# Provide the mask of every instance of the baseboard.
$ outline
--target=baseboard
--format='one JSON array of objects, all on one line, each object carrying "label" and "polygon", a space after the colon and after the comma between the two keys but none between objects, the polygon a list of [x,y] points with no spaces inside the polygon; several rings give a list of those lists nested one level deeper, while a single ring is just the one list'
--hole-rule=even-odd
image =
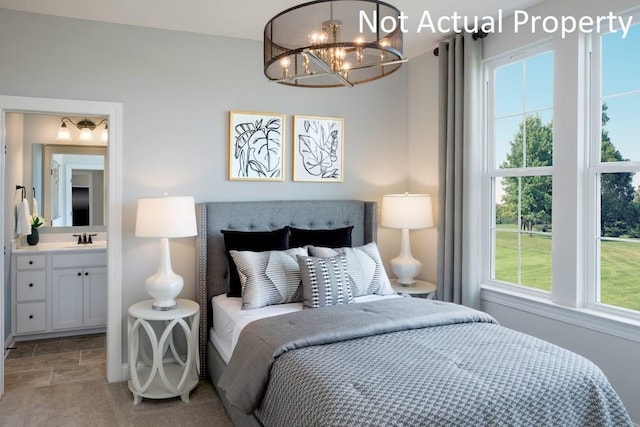
[{"label": "baseboard", "polygon": [[4,358],[5,360],[11,348],[15,346],[15,340],[13,336],[14,335],[9,335],[6,339],[4,343]]},{"label": "baseboard", "polygon": [[124,380],[124,381],[128,381],[129,377],[129,364],[127,363],[123,363],[121,366],[121,378],[125,379]]}]

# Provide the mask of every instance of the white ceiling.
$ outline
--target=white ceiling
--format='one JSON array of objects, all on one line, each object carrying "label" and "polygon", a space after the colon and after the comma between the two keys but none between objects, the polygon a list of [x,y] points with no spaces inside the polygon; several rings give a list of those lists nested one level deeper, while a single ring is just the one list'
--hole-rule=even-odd
[{"label": "white ceiling", "polygon": [[[262,32],[267,21],[278,13],[305,0],[237,0],[231,1],[209,0],[20,0],[0,0],[0,8],[98,21],[241,38],[255,40],[262,40]],[[386,0],[408,15],[407,26],[408,32],[404,35],[405,53],[406,57],[412,57],[434,48],[443,35],[424,31],[418,35],[417,30],[424,11],[428,10],[434,19],[440,16],[451,16],[454,12],[463,16],[497,16],[498,9],[502,9],[505,15],[509,15],[513,10],[524,9],[543,0],[441,0],[437,1],[415,0]]]}]

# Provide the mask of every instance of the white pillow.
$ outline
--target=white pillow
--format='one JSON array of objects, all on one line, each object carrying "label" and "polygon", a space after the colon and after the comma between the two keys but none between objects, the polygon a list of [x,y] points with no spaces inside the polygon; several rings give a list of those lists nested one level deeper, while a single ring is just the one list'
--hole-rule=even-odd
[{"label": "white pillow", "polygon": [[324,257],[329,257],[342,253],[346,254],[348,277],[353,297],[375,294],[382,295],[390,295],[395,294],[381,260],[377,246],[375,242],[372,242],[363,246],[352,248],[329,248],[309,246],[309,253],[311,256]]},{"label": "white pillow", "polygon": [[273,305],[302,301],[301,278],[296,255],[308,256],[308,250],[304,247],[278,251],[270,251],[258,252],[233,250],[229,251],[237,267],[242,287],[242,309],[253,309]]}]

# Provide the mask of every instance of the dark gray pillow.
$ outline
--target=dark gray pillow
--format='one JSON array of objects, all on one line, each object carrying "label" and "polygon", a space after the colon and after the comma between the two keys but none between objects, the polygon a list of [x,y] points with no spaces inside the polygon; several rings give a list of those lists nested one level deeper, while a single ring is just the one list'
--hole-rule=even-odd
[{"label": "dark gray pillow", "polygon": [[304,307],[313,308],[342,304],[349,304],[353,302],[353,298],[348,280],[346,257],[343,253],[336,256],[323,257],[297,256],[302,283],[303,303]]},{"label": "dark gray pillow", "polygon": [[290,227],[289,247],[300,247],[309,245],[333,248],[344,247],[352,247],[352,231],[354,226],[347,227],[334,229],[302,229]]}]

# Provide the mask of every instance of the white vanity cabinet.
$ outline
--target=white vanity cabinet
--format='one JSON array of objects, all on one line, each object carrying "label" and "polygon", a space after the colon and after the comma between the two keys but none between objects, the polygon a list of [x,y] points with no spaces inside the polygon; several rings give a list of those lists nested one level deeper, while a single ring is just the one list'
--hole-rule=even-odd
[{"label": "white vanity cabinet", "polygon": [[14,290],[13,288],[15,314],[14,313],[15,325],[14,329],[16,334],[25,333],[32,333],[45,331],[47,327],[47,322],[46,299],[47,295],[46,276],[46,255],[42,254],[34,255],[23,255],[15,256],[13,264],[14,268]]},{"label": "white vanity cabinet", "polygon": [[104,252],[97,253],[65,254],[52,254],[52,329],[57,330],[61,329],[102,326],[106,325],[106,306],[107,294],[106,261]]},{"label": "white vanity cabinet", "polygon": [[59,336],[85,330],[98,331],[106,326],[107,296],[106,250],[85,248],[72,251],[48,251],[44,253],[13,253],[15,270],[14,279],[14,335],[44,336],[49,335]]}]

